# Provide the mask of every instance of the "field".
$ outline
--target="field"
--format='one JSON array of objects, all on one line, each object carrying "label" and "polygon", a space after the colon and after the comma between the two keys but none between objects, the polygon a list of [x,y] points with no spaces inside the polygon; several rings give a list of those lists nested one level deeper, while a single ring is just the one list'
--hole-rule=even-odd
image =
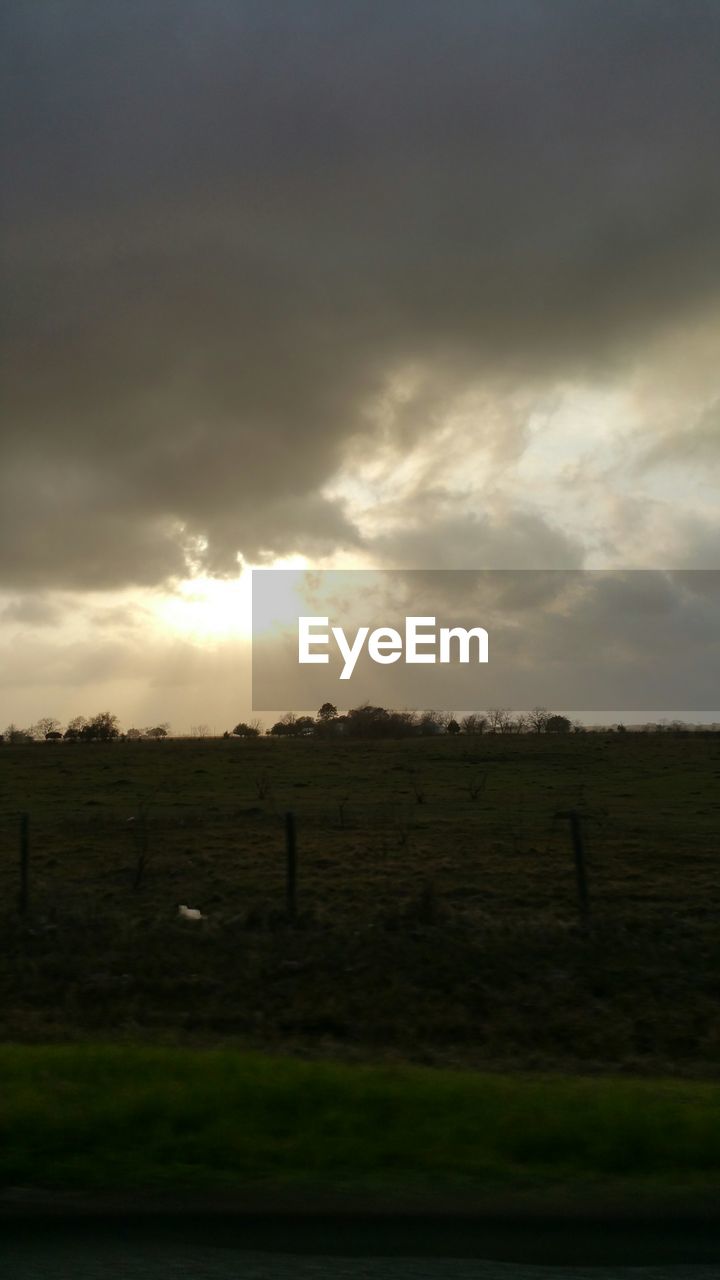
[{"label": "field", "polygon": [[[191,1046],[231,1046],[310,1056],[538,1071],[715,1076],[720,1062],[720,746],[718,738],[591,734],[425,739],[410,742],[190,741],[0,746],[0,905],[2,941],[0,1036],[6,1041],[108,1040]],[[591,910],[588,927],[580,922],[568,821],[554,815],[574,808],[583,816]],[[284,814],[296,814],[298,849],[298,916],[294,923],[285,914]],[[30,814],[29,902],[25,915],[18,912],[19,812]],[[201,909],[202,921],[179,919],[178,903]]]},{"label": "field", "polygon": [[664,1202],[703,1214],[715,1206],[720,1180],[720,1098],[717,1088],[705,1082],[517,1077],[401,1066],[351,1066],[221,1051],[95,1046],[0,1046],[2,1149],[0,1153],[0,1187],[41,1185],[49,1191],[220,1191],[312,1202],[332,1191],[335,1203],[371,1197],[455,1208],[510,1203],[567,1209],[623,1205],[631,1191],[636,1215]]}]

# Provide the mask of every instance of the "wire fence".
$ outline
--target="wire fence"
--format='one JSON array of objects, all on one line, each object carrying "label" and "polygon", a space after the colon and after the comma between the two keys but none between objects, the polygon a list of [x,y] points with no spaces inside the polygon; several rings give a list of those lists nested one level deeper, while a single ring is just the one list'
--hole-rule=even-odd
[{"label": "wire fence", "polygon": [[116,908],[137,899],[150,882],[151,891],[171,894],[177,887],[202,899],[223,892],[227,901],[268,901],[296,918],[299,900],[332,899],[362,902],[396,892],[421,891],[428,881],[457,906],[493,901],[506,912],[519,904],[532,911],[533,893],[539,911],[555,902],[562,910],[572,909],[583,928],[590,928],[596,905],[628,908],[628,901],[671,910],[693,873],[700,876],[694,891],[707,909],[711,899],[701,875],[714,865],[714,857],[703,833],[685,843],[672,876],[652,866],[653,826],[643,833],[624,816],[586,803],[562,808],[517,796],[514,805],[490,804],[483,786],[463,799],[434,800],[416,782],[401,795],[360,800],[340,794],[327,798],[262,795],[236,803],[198,803],[152,793],[109,804],[91,798],[84,804],[17,812],[7,805],[0,814],[0,860],[6,903],[15,901],[21,917],[37,909],[59,909],[63,901],[110,892]]}]

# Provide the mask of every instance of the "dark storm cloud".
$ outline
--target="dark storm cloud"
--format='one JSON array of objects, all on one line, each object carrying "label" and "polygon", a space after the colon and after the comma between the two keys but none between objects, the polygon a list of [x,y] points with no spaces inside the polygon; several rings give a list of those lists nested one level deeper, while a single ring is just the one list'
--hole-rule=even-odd
[{"label": "dark storm cloud", "polygon": [[511,383],[618,368],[653,333],[716,293],[720,279],[719,8],[713,3],[506,0],[484,3],[197,2],[27,4],[5,5],[5,391],[0,503],[0,577],[14,584],[104,585],[157,581],[182,571],[183,539],[206,538],[208,567],[230,571],[237,555],[353,544],[357,536],[338,506],[319,495],[351,440],[371,428],[373,407],[394,372],[413,362],[429,369],[428,404],[402,432],[430,430],[437,419],[431,372],[469,382],[491,371]]},{"label": "dark storm cloud", "polygon": [[405,566],[412,570],[432,565],[431,573],[436,569],[469,569],[484,566],[499,569],[521,569],[532,563],[537,568],[565,568],[581,566],[583,557],[582,545],[560,531],[554,529],[537,514],[510,508],[498,519],[481,518],[472,513],[450,513],[451,495],[431,494],[418,499],[419,514],[414,522],[395,532],[372,540],[369,546],[378,565]]}]

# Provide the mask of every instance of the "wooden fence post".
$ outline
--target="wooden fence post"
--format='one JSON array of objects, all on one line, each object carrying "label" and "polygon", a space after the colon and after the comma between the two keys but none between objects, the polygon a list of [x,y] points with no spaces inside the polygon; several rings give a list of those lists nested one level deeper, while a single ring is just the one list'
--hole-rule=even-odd
[{"label": "wooden fence post", "polygon": [[587,928],[589,923],[590,915],[590,908],[581,815],[575,809],[557,813],[555,817],[569,820],[571,838],[575,865],[579,911],[582,927]]}]

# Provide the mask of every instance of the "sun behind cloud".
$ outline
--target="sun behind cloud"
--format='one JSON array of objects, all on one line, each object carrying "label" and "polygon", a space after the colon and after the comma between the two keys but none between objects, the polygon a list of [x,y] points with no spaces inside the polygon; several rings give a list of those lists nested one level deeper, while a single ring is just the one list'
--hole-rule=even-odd
[{"label": "sun behind cloud", "polygon": [[[252,569],[259,566],[246,565],[238,576],[227,578],[198,574],[179,582],[171,592],[158,594],[154,600],[152,611],[156,625],[161,631],[185,638],[199,645],[203,645],[235,639],[247,641],[252,633]],[[302,569],[310,567],[306,557],[297,555],[279,559],[261,567],[273,569]]]}]

